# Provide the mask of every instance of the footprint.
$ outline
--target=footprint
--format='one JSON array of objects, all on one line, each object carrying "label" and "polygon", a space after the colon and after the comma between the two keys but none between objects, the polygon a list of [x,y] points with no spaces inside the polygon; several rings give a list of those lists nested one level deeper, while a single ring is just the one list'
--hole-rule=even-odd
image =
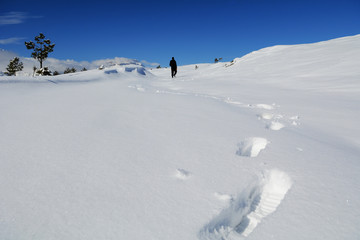
[{"label": "footprint", "polygon": [[292,120],[299,120],[301,118],[298,116],[293,116],[288,119]]},{"label": "footprint", "polygon": [[295,121],[294,120],[291,124],[294,126],[296,126],[300,125],[300,123]]},{"label": "footprint", "polygon": [[273,121],[265,127],[268,129],[277,131],[285,127],[282,123],[274,121]]},{"label": "footprint", "polygon": [[191,174],[189,171],[182,169],[177,169],[175,175],[175,177],[181,180],[186,180],[190,178]]},{"label": "footprint", "polygon": [[267,139],[258,137],[254,137],[252,138],[248,138],[243,141],[239,144],[238,145],[239,149],[237,150],[236,154],[240,156],[253,157],[257,157],[262,150],[266,148],[266,147],[269,142]]},{"label": "footprint", "polygon": [[270,120],[273,119],[274,115],[275,114],[269,113],[261,113],[263,114],[259,114],[258,117],[260,119],[266,120]]},{"label": "footprint", "polygon": [[229,208],[225,209],[216,217],[207,224],[199,233],[199,238],[204,240],[207,239],[219,240],[228,239],[241,239],[248,236],[264,218],[275,211],[282,201],[293,183],[287,173],[274,169],[264,173],[255,183],[251,185],[238,196],[232,203]]},{"label": "footprint", "polygon": [[297,121],[301,118],[298,116],[293,116],[288,119],[290,120],[293,122],[291,123],[293,126],[297,126],[301,124]]}]

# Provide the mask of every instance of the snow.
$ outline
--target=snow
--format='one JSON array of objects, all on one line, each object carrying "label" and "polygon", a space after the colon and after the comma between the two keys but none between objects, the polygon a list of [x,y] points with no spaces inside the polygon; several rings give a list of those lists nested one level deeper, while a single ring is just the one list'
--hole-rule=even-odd
[{"label": "snow", "polygon": [[[85,61],[76,61],[71,59],[63,60],[52,58],[50,53],[50,57],[44,61],[44,65],[52,72],[56,71],[61,74],[68,68],[74,68],[78,71],[81,71],[84,67],[88,70],[96,69],[100,67],[100,66],[109,67],[117,65],[134,65],[143,66],[142,62],[132,59],[120,57],[116,57],[112,59],[105,59],[95,60],[91,62]],[[0,49],[0,71],[5,71],[9,63],[9,61],[15,57],[19,57],[20,61],[24,63],[24,67],[23,71],[17,73],[17,75],[24,76],[33,76],[33,67],[39,68],[39,62],[35,59],[28,57],[21,57],[12,52]],[[154,65],[151,63],[145,62],[146,65]],[[30,50],[29,53],[30,56]]]},{"label": "snow", "polygon": [[232,202],[229,208],[224,210],[201,231],[199,235],[200,239],[241,239],[248,236],[253,231],[263,218],[275,211],[285,196],[292,184],[291,180],[287,174],[276,169],[271,170],[266,172],[250,187],[240,194],[238,198]]},{"label": "snow", "polygon": [[251,138],[245,139],[244,141],[239,144],[239,149],[237,152],[238,155],[242,156],[253,157],[257,157],[259,154],[261,150],[265,149],[267,144],[269,143],[267,139],[259,137],[253,137]]},{"label": "snow", "polygon": [[178,76],[172,80],[169,69],[149,69],[131,61],[124,64],[108,65],[102,70],[97,69],[63,75],[43,77],[18,76],[14,77],[0,76],[0,239],[26,240],[114,239],[279,239],[360,239],[360,203],[360,165],[359,161],[360,149],[360,93],[360,34],[319,43],[265,48],[238,59],[232,63],[200,64],[178,67]]}]

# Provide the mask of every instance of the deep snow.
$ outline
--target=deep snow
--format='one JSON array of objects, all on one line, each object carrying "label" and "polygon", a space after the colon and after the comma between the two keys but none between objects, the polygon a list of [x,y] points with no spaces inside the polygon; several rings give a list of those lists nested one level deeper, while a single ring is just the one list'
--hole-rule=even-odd
[{"label": "deep snow", "polygon": [[318,43],[265,48],[238,59],[231,63],[201,64],[178,67],[178,77],[171,79],[169,69],[147,69],[138,65],[115,66],[104,69],[50,77],[0,77],[0,239],[23,240],[68,239],[201,239],[360,239],[360,203],[360,164],[359,160],[360,150],[360,80],[360,35]]}]

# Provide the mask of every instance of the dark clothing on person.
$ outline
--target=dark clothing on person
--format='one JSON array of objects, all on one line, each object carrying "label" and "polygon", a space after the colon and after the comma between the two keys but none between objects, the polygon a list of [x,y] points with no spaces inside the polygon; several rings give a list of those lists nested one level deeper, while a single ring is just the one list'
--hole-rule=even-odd
[{"label": "dark clothing on person", "polygon": [[175,66],[176,67],[171,67],[171,72],[172,78],[176,76],[177,72],[177,67]]},{"label": "dark clothing on person", "polygon": [[175,75],[176,77],[177,71],[177,64],[173,56],[172,60],[171,60],[169,65],[171,66],[171,71],[172,79]]}]

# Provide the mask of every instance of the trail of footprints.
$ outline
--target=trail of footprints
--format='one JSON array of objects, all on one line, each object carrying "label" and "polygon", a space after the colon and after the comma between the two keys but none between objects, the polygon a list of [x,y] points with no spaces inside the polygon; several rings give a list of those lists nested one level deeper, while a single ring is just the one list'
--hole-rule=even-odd
[{"label": "trail of footprints", "polygon": [[[260,176],[236,197],[228,194],[215,192],[213,196],[220,200],[229,202],[229,207],[224,209],[200,230],[198,236],[200,240],[227,240],[244,239],[251,234],[261,221],[264,218],[275,211],[282,201],[292,184],[290,177],[284,172],[277,169],[263,171]],[[280,114],[273,113],[278,106],[274,104],[245,104],[228,98],[224,99],[217,97],[205,95],[195,95],[199,97],[211,98],[240,107],[264,111],[256,115],[258,119],[264,123],[265,129],[274,131],[278,131],[288,126],[299,126],[299,116],[286,117]],[[241,157],[255,158],[263,151],[270,142],[266,138],[260,137],[249,137],[239,142],[236,154]],[[192,178],[192,174],[189,170],[177,168],[173,176],[180,181],[186,181]],[[184,93],[157,90],[155,93],[189,95]],[[140,92],[147,91],[142,85],[135,85],[128,88],[133,88]],[[300,148],[297,148],[298,151],[304,151]]]},{"label": "trail of footprints", "polygon": [[[275,211],[282,201],[292,184],[290,177],[284,172],[277,169],[263,171],[254,182],[249,184],[247,188],[239,195],[235,197],[231,195],[217,192],[213,194],[219,200],[229,202],[229,207],[223,210],[201,229],[198,235],[199,239],[204,240],[223,240],[227,239],[231,240],[240,239],[244,239],[251,234],[261,221],[264,218]],[[253,108],[257,110],[264,110],[264,112],[256,115],[259,121],[263,121],[266,129],[276,131],[283,129],[287,125],[299,126],[299,116],[294,116],[286,118],[282,115],[270,112],[274,110],[278,106],[265,104],[261,104],[247,105],[240,102],[232,101],[227,98],[224,102],[242,107]],[[266,147],[270,142],[266,138],[258,137],[249,137],[237,144],[238,148],[236,154],[241,157],[253,158],[258,156]],[[182,169],[177,169],[174,175],[178,180],[188,180],[192,175],[189,171]],[[297,151],[303,151],[299,147]]]}]

